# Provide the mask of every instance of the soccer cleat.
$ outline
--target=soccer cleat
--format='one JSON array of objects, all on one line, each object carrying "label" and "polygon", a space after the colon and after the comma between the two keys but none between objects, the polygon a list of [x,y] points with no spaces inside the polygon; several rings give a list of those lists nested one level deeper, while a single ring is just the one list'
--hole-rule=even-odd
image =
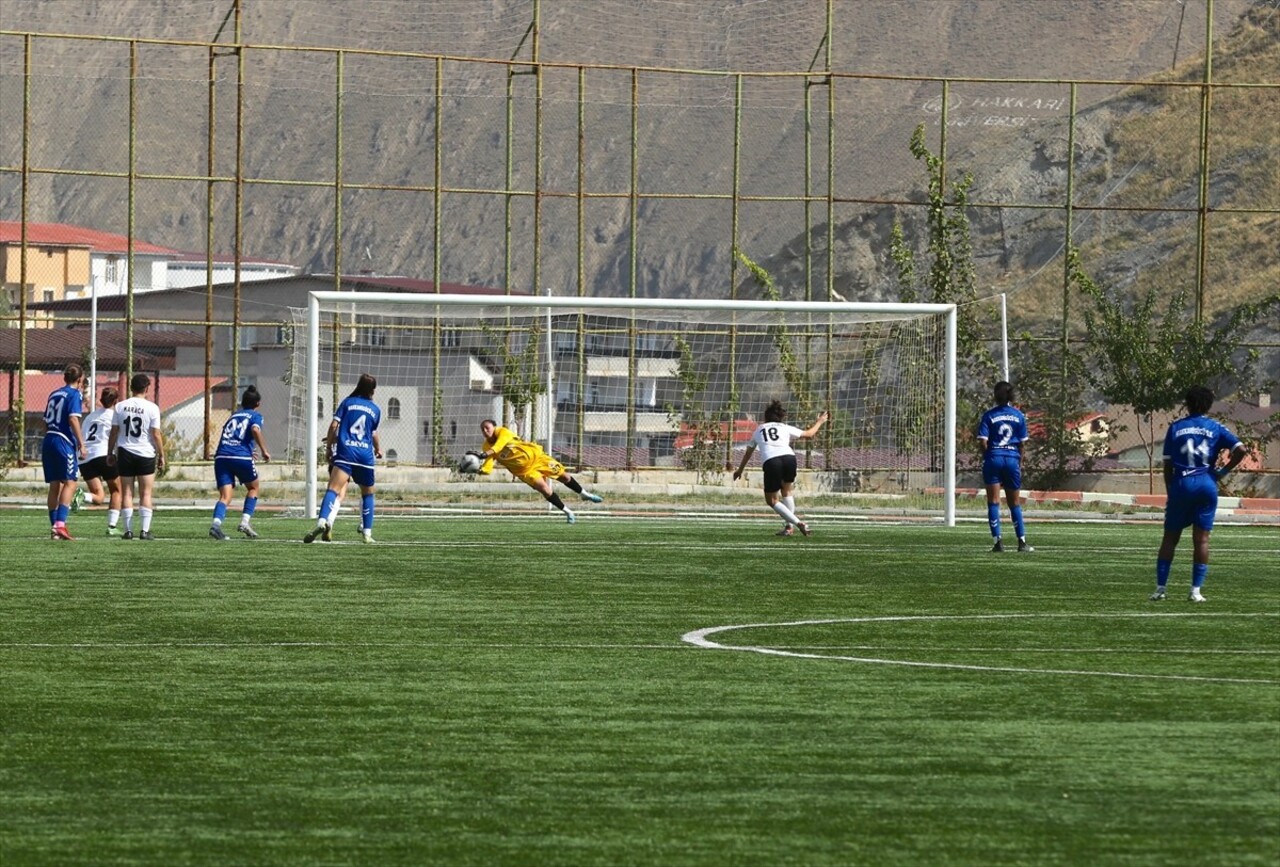
[{"label": "soccer cleat", "polygon": [[601,496],[584,490],[581,495],[583,500],[593,503],[600,503],[604,500]]},{"label": "soccer cleat", "polygon": [[1166,598],[1166,592],[1164,588],[1157,588],[1149,597],[1149,601],[1164,601]]},{"label": "soccer cleat", "polygon": [[565,509],[564,512],[567,524],[575,524],[577,519],[575,514],[569,509]]},{"label": "soccer cleat", "polygon": [[145,530],[140,533],[139,538],[140,540],[151,541],[156,539],[151,530]]},{"label": "soccer cleat", "polygon": [[1195,603],[1203,603],[1208,600],[1202,595],[1199,589],[1193,587],[1188,596],[1188,601]]},{"label": "soccer cleat", "polygon": [[797,529],[801,532],[802,535],[806,537],[810,536],[812,532],[807,523],[801,522],[797,525]]},{"label": "soccer cleat", "polygon": [[214,539],[221,541],[228,538],[220,526],[211,526],[209,530],[209,536]]},{"label": "soccer cleat", "polygon": [[303,543],[312,543],[323,535],[327,538],[324,540],[328,541],[330,527],[327,523],[322,522],[317,525],[303,537]]},{"label": "soccer cleat", "polygon": [[376,540],[372,536],[371,532],[364,532],[361,536],[362,543],[367,544],[373,544]]},{"label": "soccer cleat", "polygon": [[795,530],[792,525],[788,524],[784,529],[778,531],[775,535],[783,537],[789,537],[794,535]]},{"label": "soccer cleat", "polygon": [[70,541],[75,539],[71,536],[65,525],[59,525],[52,528],[52,537],[56,539]]},{"label": "soccer cleat", "polygon": [[259,538],[259,534],[249,525],[243,524],[236,529],[250,540]]},{"label": "soccer cleat", "polygon": [[332,542],[332,526],[327,524],[326,524],[321,534],[320,541],[327,542]]},{"label": "soccer cleat", "polygon": [[56,529],[51,526],[50,531],[50,538],[53,540],[58,540],[59,538]]},{"label": "soccer cleat", "polygon": [[109,525],[106,529],[106,535],[109,537],[116,537],[120,536],[120,532],[118,528],[114,526]]},{"label": "soccer cleat", "polygon": [[992,553],[1003,553],[1004,551],[1003,545],[1001,540],[997,538],[991,550]]},{"label": "soccer cleat", "polygon": [[70,510],[74,512],[79,511],[85,502],[85,495],[82,489],[78,489],[74,492],[72,501],[70,505]]},{"label": "soccer cleat", "polygon": [[1018,541],[1017,550],[1018,553],[1031,553],[1035,551],[1035,549],[1023,540]]},{"label": "soccer cleat", "polygon": [[126,529],[121,537],[124,540],[134,540],[134,535],[131,530]]}]

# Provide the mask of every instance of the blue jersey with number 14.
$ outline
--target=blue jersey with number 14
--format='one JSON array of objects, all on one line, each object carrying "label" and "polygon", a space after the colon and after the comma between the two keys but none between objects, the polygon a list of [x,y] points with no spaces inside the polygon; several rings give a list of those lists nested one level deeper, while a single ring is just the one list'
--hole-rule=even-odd
[{"label": "blue jersey with number 14", "polygon": [[337,438],[334,456],[334,460],[354,465],[372,467],[375,461],[372,437],[380,422],[381,411],[373,401],[359,396],[349,396],[340,403],[333,418],[338,422]]},{"label": "blue jersey with number 14", "polygon": [[1215,420],[1206,416],[1191,416],[1175,421],[1170,427],[1166,436],[1163,451],[1163,458],[1172,464],[1175,477],[1179,478],[1207,474],[1214,465],[1220,451],[1224,449],[1232,450],[1241,442],[1230,430]]}]

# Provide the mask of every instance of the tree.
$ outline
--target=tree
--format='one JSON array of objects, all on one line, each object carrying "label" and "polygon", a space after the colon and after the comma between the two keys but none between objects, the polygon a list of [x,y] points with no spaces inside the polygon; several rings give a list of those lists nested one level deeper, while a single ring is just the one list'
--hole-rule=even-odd
[{"label": "tree", "polygon": [[1257,303],[1241,306],[1216,324],[1193,315],[1188,290],[1183,286],[1170,292],[1151,285],[1145,292],[1127,300],[1100,286],[1084,271],[1078,249],[1068,249],[1068,275],[1070,283],[1093,304],[1083,311],[1089,359],[1085,369],[1088,381],[1111,403],[1131,406],[1139,421],[1139,435],[1148,456],[1149,490],[1154,490],[1155,414],[1176,409],[1188,387],[1202,383],[1220,394],[1231,394],[1243,388],[1256,388],[1258,352],[1241,344],[1247,328],[1280,310],[1280,292]]}]

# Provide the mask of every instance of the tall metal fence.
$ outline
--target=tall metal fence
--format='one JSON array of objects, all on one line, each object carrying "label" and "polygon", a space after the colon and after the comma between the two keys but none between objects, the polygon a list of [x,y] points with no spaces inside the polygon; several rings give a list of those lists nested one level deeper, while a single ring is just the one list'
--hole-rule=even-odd
[{"label": "tall metal fence", "polygon": [[[1266,152],[1280,136],[1276,4],[1206,0],[1188,21],[1188,3],[1127,4],[1154,12],[1156,44],[1173,50],[1139,76],[1122,74],[1113,45],[1101,47],[1090,70],[1049,77],[1025,74],[1037,61],[1016,44],[986,66],[1022,74],[976,75],[981,63],[952,63],[944,75],[894,74],[929,64],[919,56],[878,56],[873,33],[847,25],[869,9],[883,28],[898,27],[897,44],[928,52],[887,4],[800,0],[725,6],[719,19],[700,2],[658,4],[644,17],[622,0],[577,5],[577,17],[534,0],[490,4],[487,22],[475,3],[282,4],[227,0],[176,4],[177,25],[196,39],[87,14],[88,4],[25,5],[27,29],[0,29],[0,215],[8,223],[4,323],[19,329],[6,369],[30,370],[37,327],[85,326],[106,285],[96,274],[49,276],[39,261],[54,254],[32,227],[74,223],[128,239],[112,256],[124,275],[115,307],[94,314],[96,328],[124,329],[122,372],[135,370],[140,331],[193,332],[204,344],[171,352],[166,371],[205,378],[204,438],[219,405],[256,374],[257,334],[288,327],[288,306],[274,280],[248,280],[247,264],[274,261],[344,290],[394,276],[413,290],[459,285],[481,291],[590,296],[742,298],[759,291],[737,250],[763,264],[787,299],[895,301],[901,287],[887,248],[896,222],[922,247],[927,174],[907,145],[917,126],[950,180],[972,172],[968,201],[982,304],[1007,298],[1013,328],[1067,350],[1081,330],[1063,255],[1073,245],[1115,291],[1139,293],[1152,284],[1190,291],[1194,317],[1213,317],[1274,287],[1280,180]],[[306,7],[329,29],[309,44],[253,40],[303,21]],[[178,260],[203,264],[203,285],[177,287],[162,274]],[[10,377],[11,425],[22,437],[25,377]],[[360,13],[377,48],[341,44]],[[1272,327],[1249,338],[1275,368],[1278,342]],[[436,47],[425,53],[404,45],[433,27]],[[1051,20],[1070,6],[1048,0],[1036,13]],[[1075,19],[1073,37],[1106,28]],[[144,303],[153,293],[170,295],[166,305]],[[974,20],[975,40],[993,38]]]}]

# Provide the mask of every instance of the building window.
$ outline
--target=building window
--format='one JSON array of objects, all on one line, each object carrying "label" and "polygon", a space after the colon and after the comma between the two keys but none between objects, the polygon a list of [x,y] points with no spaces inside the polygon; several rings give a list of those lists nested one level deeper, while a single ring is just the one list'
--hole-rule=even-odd
[{"label": "building window", "polygon": [[459,330],[455,328],[443,328],[441,335],[441,345],[444,347],[459,347],[461,344],[461,334]]},{"label": "building window", "polygon": [[422,427],[422,434],[424,438],[430,437],[431,429],[431,425],[430,420],[424,420]]},{"label": "building window", "polygon": [[323,419],[325,415],[324,402],[323,397],[319,397],[317,402],[318,410],[318,417]]},{"label": "building window", "polygon": [[392,397],[387,400],[387,415],[389,420],[397,420],[401,418],[401,403],[398,398]]},{"label": "building window", "polygon": [[450,439],[452,440],[456,439],[457,435],[457,423],[455,419],[454,421],[450,421]]}]

